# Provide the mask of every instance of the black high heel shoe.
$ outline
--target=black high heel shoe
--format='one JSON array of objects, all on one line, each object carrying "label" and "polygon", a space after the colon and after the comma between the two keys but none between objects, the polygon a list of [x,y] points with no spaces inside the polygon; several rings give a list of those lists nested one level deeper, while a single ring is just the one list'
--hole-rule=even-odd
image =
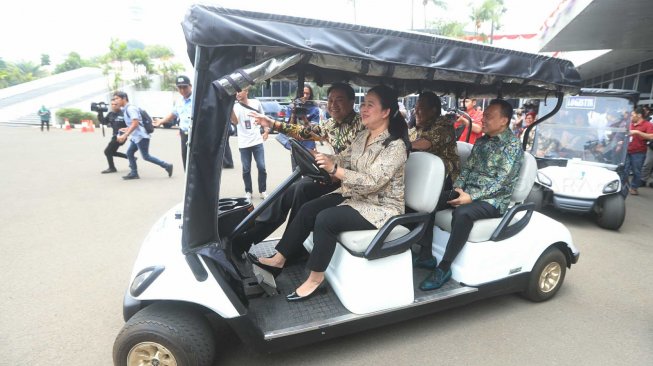
[{"label": "black high heel shoe", "polygon": [[318,287],[309,294],[304,296],[299,296],[296,291],[295,291],[290,294],[286,296],[287,301],[290,302],[297,302],[306,300],[318,294],[323,294],[327,292],[326,281],[325,279]]},{"label": "black high heel shoe", "polygon": [[271,273],[274,278],[278,277],[281,273],[283,269],[283,268],[271,266],[261,263],[258,258],[252,254],[248,252],[247,255],[248,259],[252,262],[253,265],[255,265],[261,269]]}]

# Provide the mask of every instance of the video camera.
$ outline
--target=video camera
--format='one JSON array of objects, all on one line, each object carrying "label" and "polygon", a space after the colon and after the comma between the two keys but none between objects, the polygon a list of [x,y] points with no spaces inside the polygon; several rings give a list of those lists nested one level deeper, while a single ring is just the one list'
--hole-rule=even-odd
[{"label": "video camera", "polygon": [[293,102],[293,111],[297,119],[298,118],[305,117],[308,113],[308,111],[304,104],[303,100],[300,98],[296,98]]},{"label": "video camera", "polygon": [[93,102],[92,104],[91,102],[91,111],[92,111],[100,113],[108,112],[108,107],[107,103],[103,102],[99,102],[97,103]]}]

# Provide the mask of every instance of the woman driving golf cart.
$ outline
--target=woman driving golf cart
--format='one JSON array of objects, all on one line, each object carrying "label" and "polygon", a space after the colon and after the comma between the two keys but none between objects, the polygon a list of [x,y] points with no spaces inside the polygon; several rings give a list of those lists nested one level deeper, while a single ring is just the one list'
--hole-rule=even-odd
[{"label": "woman driving golf cart", "polygon": [[327,268],[335,250],[338,234],[345,231],[377,229],[382,226],[390,217],[404,213],[404,168],[410,146],[408,139],[406,122],[399,112],[396,92],[387,86],[381,85],[369,90],[361,107],[361,117],[366,129],[359,134],[345,151],[335,156],[317,154],[316,163],[333,177],[342,181],[341,192],[326,195],[306,203],[288,226],[276,247],[277,253],[269,258],[248,255],[253,264],[277,276],[281,273],[287,258],[303,248],[303,243],[312,231],[315,245],[308,262],[308,267],[311,271],[307,280],[285,298],[289,301],[303,301],[326,289],[323,285]]}]

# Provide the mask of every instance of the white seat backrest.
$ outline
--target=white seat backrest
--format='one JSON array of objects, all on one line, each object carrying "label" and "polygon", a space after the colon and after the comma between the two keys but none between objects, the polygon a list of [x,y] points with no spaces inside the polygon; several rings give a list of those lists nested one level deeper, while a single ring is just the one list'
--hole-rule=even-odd
[{"label": "white seat backrest", "polygon": [[519,174],[518,180],[511,197],[511,202],[520,203],[526,199],[532,188],[537,175],[537,163],[535,157],[531,154],[527,152],[524,152],[523,159]]},{"label": "white seat backrest", "polygon": [[468,143],[463,141],[457,141],[457,153],[460,159],[461,164],[461,168],[464,165],[471,153],[472,147],[473,149],[473,144]]},{"label": "white seat backrest", "polygon": [[445,171],[444,164],[438,156],[425,152],[412,152],[407,161],[405,169],[405,205],[418,212],[429,213],[434,211],[441,192],[445,176]]}]

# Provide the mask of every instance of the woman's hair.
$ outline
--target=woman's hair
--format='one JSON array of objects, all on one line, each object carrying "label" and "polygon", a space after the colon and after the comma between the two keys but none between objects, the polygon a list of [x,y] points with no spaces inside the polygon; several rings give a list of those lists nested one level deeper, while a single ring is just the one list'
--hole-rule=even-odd
[{"label": "woman's hair", "polygon": [[440,117],[441,113],[441,100],[435,93],[428,91],[419,94],[418,100],[422,100],[429,108],[433,108],[436,109],[436,116]]},{"label": "woman's hair", "polygon": [[533,120],[535,120],[536,114],[535,112],[530,112],[525,115],[527,116],[531,116]]},{"label": "woman's hair", "polygon": [[390,109],[388,130],[390,137],[383,142],[384,146],[388,146],[389,143],[397,139],[402,139],[406,145],[407,153],[411,150],[411,144],[408,135],[408,131],[407,124],[405,119],[399,110],[398,99],[398,93],[393,89],[385,85],[379,85],[370,89],[367,93],[375,93],[379,98],[381,103],[382,109]]},{"label": "woman's hair", "polygon": [[304,88],[308,88],[310,93],[308,98],[306,99],[309,100],[314,100],[314,93],[312,87],[307,83],[305,83],[304,86]]}]

